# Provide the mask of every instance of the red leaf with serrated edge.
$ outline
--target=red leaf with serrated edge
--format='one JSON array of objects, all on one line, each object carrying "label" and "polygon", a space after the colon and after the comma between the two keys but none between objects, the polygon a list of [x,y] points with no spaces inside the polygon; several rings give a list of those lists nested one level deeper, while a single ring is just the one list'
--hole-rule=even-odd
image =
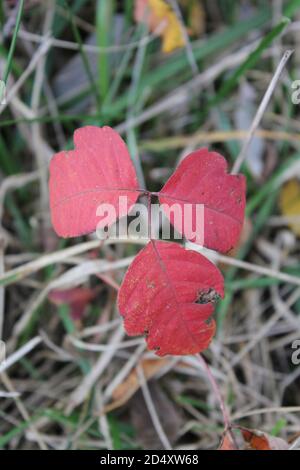
[{"label": "red leaf with serrated edge", "polygon": [[[124,142],[117,132],[109,127],[86,126],[75,131],[74,136],[75,149],[70,151],[62,151],[53,157],[50,164],[50,179],[49,183],[51,216],[54,229],[58,235],[66,238],[83,235],[94,231],[97,227],[101,228],[111,225],[119,218],[127,214],[138,197],[138,183],[134,167],[127,148]],[[103,219],[103,226],[96,209],[103,204],[111,204],[115,209],[115,216],[111,217],[107,224],[107,218]],[[126,196],[128,205],[119,206],[119,196]]]},{"label": "red leaf with serrated edge", "polygon": [[[225,253],[232,249],[238,242],[243,224],[246,200],[245,199],[246,185],[244,175],[227,175],[227,162],[221,155],[215,152],[210,152],[205,147],[190,154],[184,159],[175,172],[170,178],[159,193],[159,199],[167,216],[178,232],[182,234],[189,240],[203,245],[209,248]],[[196,205],[204,205],[204,220],[196,230]],[[173,212],[167,213],[173,204],[178,204],[184,217],[176,217]],[[187,203],[191,205],[189,214]]]},{"label": "red leaf with serrated edge", "polygon": [[224,280],[218,268],[199,253],[186,250],[176,243],[151,241],[145,248],[141,250],[128,269],[120,289],[118,299],[119,310],[124,319],[124,325],[128,335],[145,335],[149,349],[156,351],[157,355],[162,356],[167,354],[180,355],[195,354],[207,348],[215,331],[215,322],[210,318],[214,309],[214,301],[223,296]]}]

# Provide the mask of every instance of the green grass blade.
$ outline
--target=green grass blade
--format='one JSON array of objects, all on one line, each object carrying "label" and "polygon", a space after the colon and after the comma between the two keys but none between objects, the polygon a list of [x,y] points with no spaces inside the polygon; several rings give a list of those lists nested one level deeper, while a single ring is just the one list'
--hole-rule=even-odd
[{"label": "green grass blade", "polygon": [[[114,1],[98,0],[97,7],[96,23],[97,29],[97,43],[99,47],[107,47],[110,45],[111,33],[111,29],[113,20],[114,6]],[[100,96],[103,102],[105,99],[109,90],[110,82],[110,75],[109,58],[108,53],[104,52],[99,53],[98,70],[98,75]]]},{"label": "green grass blade", "polygon": [[[20,0],[20,2],[16,20],[16,23],[13,35],[12,41],[10,47],[6,64],[4,72],[3,80],[6,85],[7,81],[12,65],[13,56],[16,44],[17,37],[23,12],[24,4],[24,0]],[[0,100],[1,102],[1,98],[0,96]]]},{"label": "green grass blade", "polygon": [[214,105],[219,102],[226,98],[239,82],[240,79],[245,75],[247,71],[252,69],[256,64],[261,57],[263,53],[272,43],[283,31],[290,22],[289,18],[283,18],[261,41],[257,48],[252,52],[249,56],[236,70],[230,78],[226,81],[217,94],[215,98],[211,101],[211,105]]},{"label": "green grass blade", "polygon": [[300,6],[300,0],[292,0],[284,7],[283,12],[284,16],[291,18],[292,18],[295,13],[299,10]]},{"label": "green grass blade", "polygon": [[79,50],[86,73],[91,85],[91,89],[93,90],[97,104],[98,104],[98,109],[100,109],[100,99],[99,94],[96,83],[93,76],[93,73],[90,66],[89,60],[83,46],[83,44],[79,30],[75,21],[74,16],[71,9],[65,1],[65,5],[69,13],[70,17],[70,21],[74,37],[79,46]]},{"label": "green grass blade", "polygon": [[[53,36],[56,37],[60,37],[67,27],[68,25],[68,20],[66,17],[66,15],[62,15],[59,8],[57,8],[56,11],[55,17],[53,23]],[[86,3],[88,3],[87,0],[75,0],[69,3],[73,4],[69,7],[73,9],[72,10],[73,15],[76,15],[85,4]],[[59,7],[64,8],[65,0],[56,0],[56,3]]]},{"label": "green grass blade", "polygon": [[1,449],[7,445],[12,439],[21,433],[25,430],[33,423],[37,420],[39,416],[35,417],[28,421],[24,421],[17,426],[15,426],[12,430],[5,434],[1,436],[0,437],[0,449]]},{"label": "green grass blade", "polygon": [[4,24],[5,18],[3,4],[3,0],[0,0],[0,26],[2,27]]},{"label": "green grass blade", "polygon": [[[263,9],[256,15],[245,21],[239,22],[234,26],[220,33],[209,36],[205,42],[202,41],[192,45],[194,56],[198,63],[223,50],[229,47],[254,29],[261,27],[269,20],[269,9]],[[141,81],[136,91],[136,100],[146,88],[150,88],[154,89],[163,85],[168,85],[170,78],[174,83],[175,79],[181,81],[187,77],[182,73],[187,71],[187,62],[186,53],[183,49],[168,59],[156,69],[151,70]],[[104,110],[108,115],[117,115],[127,107],[128,99],[128,91],[109,108]]]}]

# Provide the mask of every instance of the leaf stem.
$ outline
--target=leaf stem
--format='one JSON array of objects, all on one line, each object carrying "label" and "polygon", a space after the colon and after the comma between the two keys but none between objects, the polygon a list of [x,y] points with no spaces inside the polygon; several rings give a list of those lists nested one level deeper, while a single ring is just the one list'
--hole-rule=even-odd
[{"label": "leaf stem", "polygon": [[225,432],[229,433],[237,449],[238,448],[234,434],[232,432],[232,426],[229,413],[226,406],[220,390],[218,385],[208,364],[203,356],[200,353],[195,355],[199,361],[202,367],[205,371],[208,379],[215,395],[219,403],[222,414],[225,427]]}]

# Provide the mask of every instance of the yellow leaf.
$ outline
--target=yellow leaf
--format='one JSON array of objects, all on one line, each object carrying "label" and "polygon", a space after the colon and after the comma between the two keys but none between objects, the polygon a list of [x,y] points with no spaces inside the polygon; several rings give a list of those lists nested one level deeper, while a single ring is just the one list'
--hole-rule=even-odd
[{"label": "yellow leaf", "polygon": [[168,53],[185,45],[185,41],[180,22],[170,5],[163,0],[136,0],[135,7],[135,19],[139,22],[145,22],[148,24],[149,30],[153,32],[161,23],[162,29],[159,34],[162,36],[162,48],[163,52]]},{"label": "yellow leaf", "polygon": [[[279,203],[282,214],[287,217],[300,217],[300,181],[295,178],[287,182],[283,187],[280,194]],[[295,234],[295,235],[300,236],[300,220],[293,222],[293,221],[288,224],[291,229]]]},{"label": "yellow leaf", "polygon": [[179,21],[176,15],[171,6],[167,4],[164,0],[149,0],[149,4],[155,16],[161,21],[166,20],[166,25],[162,32],[163,43],[162,48],[163,52],[169,53],[176,49],[185,46],[185,41],[183,35],[181,26]]}]

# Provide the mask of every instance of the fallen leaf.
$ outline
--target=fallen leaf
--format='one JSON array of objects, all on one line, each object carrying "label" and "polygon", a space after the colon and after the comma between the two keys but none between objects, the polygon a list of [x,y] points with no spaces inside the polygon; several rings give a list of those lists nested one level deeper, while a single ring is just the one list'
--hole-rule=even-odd
[{"label": "fallen leaf", "polygon": [[62,290],[56,289],[51,291],[48,296],[49,300],[56,305],[69,305],[70,309],[70,315],[74,321],[81,319],[87,306],[95,296],[96,292],[90,288],[78,287]]},{"label": "fallen leaf", "polygon": [[240,428],[244,439],[252,450],[286,450],[290,447],[287,442],[280,438],[269,435],[266,433],[257,430],[253,430],[245,428]]},{"label": "fallen leaf", "polygon": [[178,244],[153,241],[141,250],[128,269],[120,289],[118,297],[119,310],[124,319],[124,325],[128,335],[145,335],[149,350],[155,350],[157,355],[162,356],[167,354],[180,355],[195,354],[207,348],[215,332],[215,322],[210,318],[213,312],[215,301],[224,295],[224,280],[218,268],[199,253],[186,250]]},{"label": "fallen leaf", "polygon": [[[245,194],[246,190],[246,184],[244,175],[227,175],[227,162],[221,155],[215,152],[210,152],[205,148],[192,153],[184,159],[159,193],[159,198],[166,215],[179,233],[184,235],[188,240],[199,244],[198,237],[202,240],[204,246],[211,249],[226,253],[236,246],[239,240],[243,225],[246,200]],[[193,231],[196,225],[196,205],[204,205],[204,220],[202,226],[198,228],[196,236]],[[169,210],[177,204],[180,206],[183,217],[176,217],[174,212]],[[187,207],[189,203],[192,209],[191,214],[187,216]],[[185,224],[185,217],[188,217],[188,223]]]},{"label": "fallen leaf", "polygon": [[240,433],[239,448],[235,442],[230,431],[224,431],[219,449],[220,450],[285,450],[289,449],[289,445],[286,441],[282,439],[268,434],[259,430],[250,429],[240,426],[233,426],[234,429]]},{"label": "fallen leaf", "polygon": [[[58,235],[65,238],[78,236],[92,232],[99,228],[112,225],[117,219],[127,214],[139,196],[138,190],[138,183],[134,167],[126,145],[118,133],[109,127],[86,126],[76,130],[74,134],[75,149],[70,151],[63,151],[55,155],[50,162],[50,179],[49,183],[51,218],[54,229]],[[109,204],[115,208],[115,214],[107,218],[101,219],[97,212],[98,207],[103,204]],[[126,196],[128,203],[119,207],[119,196]]]},{"label": "fallen leaf", "polygon": [[162,48],[163,52],[168,53],[176,49],[184,46],[185,42],[180,23],[175,13],[170,5],[163,0],[135,0],[135,12],[134,16],[136,21],[146,23],[151,32],[156,31],[161,23],[162,28],[159,34],[162,36],[162,42],[163,40]]},{"label": "fallen leaf", "polygon": [[235,443],[234,442],[230,431],[225,431],[223,435],[222,440],[220,446],[218,450],[230,451],[234,450],[238,450]]},{"label": "fallen leaf", "polygon": [[300,236],[300,181],[295,178],[288,181],[282,188],[280,194],[279,203],[281,211],[284,216],[288,217],[299,216],[299,222],[291,222],[288,224],[291,229],[295,235]]}]

